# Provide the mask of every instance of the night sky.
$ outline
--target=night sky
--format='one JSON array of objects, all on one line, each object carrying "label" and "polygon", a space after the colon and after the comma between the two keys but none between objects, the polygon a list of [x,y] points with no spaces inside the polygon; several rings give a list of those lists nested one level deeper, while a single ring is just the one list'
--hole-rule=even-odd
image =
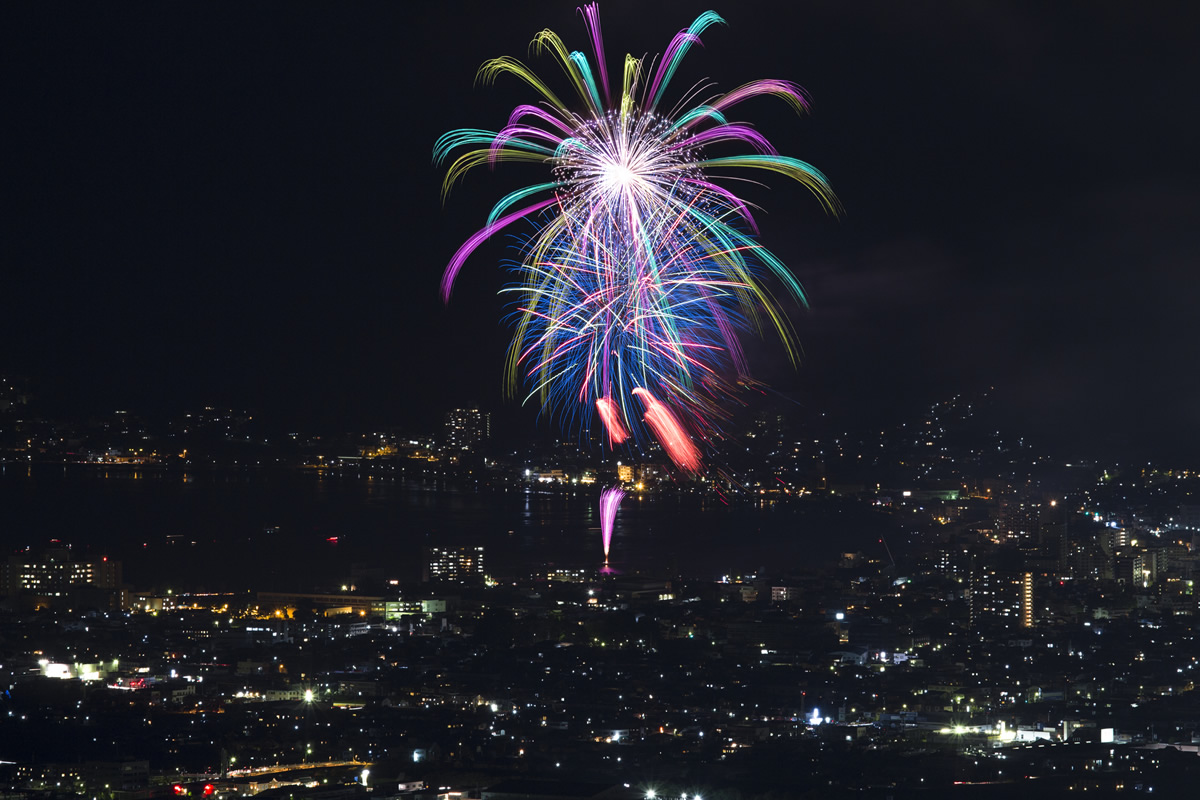
[{"label": "night sky", "polygon": [[[473,401],[500,407],[505,238],[481,249],[467,265],[448,308],[436,296],[443,265],[501,195],[546,174],[533,164],[476,172],[442,206],[430,149],[438,135],[453,127],[499,128],[513,105],[533,98],[514,78],[489,88],[473,84],[479,63],[498,54],[525,57],[528,40],[545,26],[586,50],[576,2],[397,3],[9,4],[0,14],[0,71],[4,120],[0,372],[30,376],[47,407],[78,412],[125,408],[160,414],[207,404],[235,406],[295,427],[431,426],[442,408]],[[797,371],[771,340],[749,345],[756,373],[808,413],[826,412],[849,423],[887,421],[919,403],[995,385],[999,423],[1080,452],[1186,459],[1200,454],[1200,158],[1196,156],[1200,26],[1193,4],[1109,2],[735,2],[710,4],[729,24],[708,30],[674,79],[675,94],[705,77],[727,89],[764,76],[795,80],[811,93],[814,113],[801,119],[768,98],[743,105],[737,117],[755,123],[783,153],[807,160],[826,173],[847,210],[841,219],[826,217],[810,194],[780,178],[745,192],[758,205],[764,242],[798,274],[813,306],[794,315],[806,358]],[[611,65],[625,52],[653,55],[710,3],[607,1],[600,5]],[[532,62],[553,81],[562,78],[549,59]]]}]

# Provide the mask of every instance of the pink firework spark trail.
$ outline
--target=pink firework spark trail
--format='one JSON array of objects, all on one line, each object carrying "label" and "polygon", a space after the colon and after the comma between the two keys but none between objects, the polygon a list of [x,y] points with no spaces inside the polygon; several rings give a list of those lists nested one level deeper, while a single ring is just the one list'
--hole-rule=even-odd
[{"label": "pink firework spark trail", "polygon": [[639,398],[648,406],[643,417],[662,445],[667,454],[678,467],[687,472],[700,473],[702,463],[699,451],[673,413],[646,389],[637,386],[632,393]]},{"label": "pink firework spark trail", "polygon": [[611,541],[615,519],[620,503],[624,496],[624,491],[616,487],[611,487],[602,492],[600,499],[600,505],[603,545],[606,564],[608,561]]},{"label": "pink firework spark trail", "polygon": [[611,446],[624,442],[628,437],[628,433],[622,425],[619,411],[611,397],[603,397],[596,400],[596,406],[600,417],[604,425]]}]

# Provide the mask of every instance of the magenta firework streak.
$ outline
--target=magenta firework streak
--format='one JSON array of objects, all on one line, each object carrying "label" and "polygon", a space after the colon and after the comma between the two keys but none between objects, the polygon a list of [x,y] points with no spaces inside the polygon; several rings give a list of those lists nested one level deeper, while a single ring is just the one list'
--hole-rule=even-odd
[{"label": "magenta firework streak", "polygon": [[[678,420],[680,441],[668,448],[672,455],[689,452],[681,440],[707,439],[723,416],[724,400],[747,374],[738,336],[774,329],[794,360],[796,352],[791,324],[767,282],[779,282],[791,296],[804,303],[802,288],[786,267],[756,240],[757,229],[749,205],[723,184],[741,179],[727,173],[749,169],[783,174],[807,187],[830,212],[839,206],[824,176],[809,164],[778,153],[763,133],[728,116],[741,102],[764,95],[780,99],[798,112],[806,112],[808,100],[798,85],[784,80],[754,80],[721,95],[702,82],[671,103],[663,102],[680,61],[708,27],[723,20],[707,11],[672,39],[662,57],[647,61],[627,55],[615,71],[605,62],[597,6],[580,9],[589,34],[590,54],[569,50],[557,34],[545,29],[533,39],[532,51],[550,54],[566,74],[575,98],[570,105],[522,62],[506,56],[486,61],[478,75],[486,83],[505,73],[525,82],[539,97],[538,105],[517,105],[500,131],[461,129],[444,134],[434,148],[437,163],[452,157],[443,186],[444,194],[472,168],[522,160],[549,168],[543,180],[510,193],[497,202],[483,227],[458,249],[445,270],[441,291],[446,300],[469,254],[495,233],[520,222],[526,234],[509,288],[515,332],[507,363],[510,392],[521,382],[561,424],[585,432],[599,419],[610,447],[658,438],[653,421]],[[664,412],[646,416],[642,399],[658,398]],[[675,461],[684,470],[699,469],[699,459]]]},{"label": "magenta firework streak", "polygon": [[615,519],[619,506],[624,496],[624,491],[616,487],[612,487],[603,491],[600,498],[601,526],[605,563],[607,564],[609,557],[611,541]]}]

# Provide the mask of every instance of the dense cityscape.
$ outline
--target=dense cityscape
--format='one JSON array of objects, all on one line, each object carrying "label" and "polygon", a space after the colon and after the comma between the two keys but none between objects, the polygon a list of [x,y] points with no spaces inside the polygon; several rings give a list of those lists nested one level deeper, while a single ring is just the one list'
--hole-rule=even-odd
[{"label": "dense cityscape", "polygon": [[1200,475],[1179,466],[1065,461],[987,425],[988,395],[954,396],[884,431],[834,434],[797,414],[757,412],[723,442],[716,478],[683,478],[651,450],[635,463],[616,463],[603,451],[553,443],[514,451],[495,448],[486,410],[448,410],[439,430],[418,436],[391,430],[330,436],[257,437],[252,415],[206,408],[154,426],[127,412],[71,424],[39,416],[17,378],[7,378],[0,435],[3,470],[76,469],[98,482],[113,474],[214,474],[281,471],[349,481],[394,481],[426,491],[572,496],[594,505],[603,485],[617,484],[637,503],[732,504],[763,515],[780,508],[866,509],[901,531],[893,541],[742,573],[604,567],[600,560],[495,566],[488,545],[441,539],[412,549],[420,577],[385,559],[329,567],[316,581],[237,585],[198,575],[128,576],[123,554],[11,531],[3,576],[0,730],[6,797],[144,798],[177,796],[535,798],[637,797],[982,796],[1015,788],[1044,797],[1071,789],[1106,793],[1182,791],[1200,764],[1200,709],[1194,703]]}]

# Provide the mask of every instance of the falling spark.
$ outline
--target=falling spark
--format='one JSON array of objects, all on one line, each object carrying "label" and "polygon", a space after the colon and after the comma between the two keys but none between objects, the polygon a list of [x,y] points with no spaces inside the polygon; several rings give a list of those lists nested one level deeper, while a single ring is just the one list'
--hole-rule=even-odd
[{"label": "falling spark", "polygon": [[632,391],[648,406],[643,417],[653,431],[669,457],[682,470],[693,473],[699,473],[701,469],[701,458],[697,448],[672,412],[644,388],[638,387]]}]

